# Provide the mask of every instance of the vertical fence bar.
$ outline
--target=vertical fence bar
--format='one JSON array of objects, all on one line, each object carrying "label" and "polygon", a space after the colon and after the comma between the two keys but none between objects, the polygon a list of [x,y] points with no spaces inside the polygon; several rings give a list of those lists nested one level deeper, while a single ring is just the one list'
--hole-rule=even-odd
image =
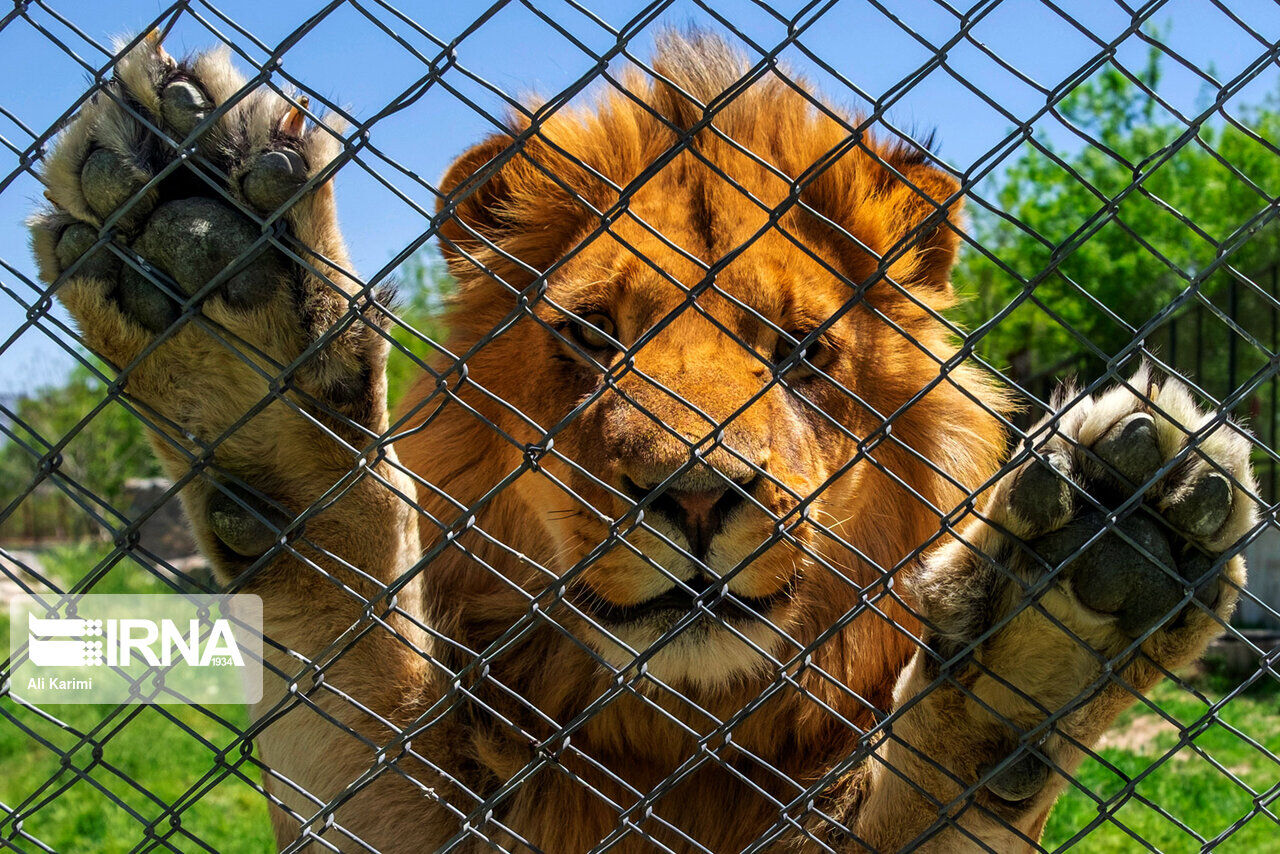
[{"label": "vertical fence bar", "polygon": [[[1276,307],[1280,299],[1280,262],[1271,266],[1270,285],[1270,294],[1272,298],[1269,312],[1271,357],[1270,376],[1267,383],[1269,408],[1269,420],[1268,441],[1272,450],[1280,449],[1280,437],[1277,432],[1278,422],[1280,418],[1280,402],[1277,398],[1277,393],[1280,389],[1280,379],[1276,367],[1276,354],[1280,352],[1280,310]],[[1274,503],[1280,494],[1277,490],[1277,478],[1280,473],[1280,468],[1274,460],[1269,460],[1267,501]]]}]

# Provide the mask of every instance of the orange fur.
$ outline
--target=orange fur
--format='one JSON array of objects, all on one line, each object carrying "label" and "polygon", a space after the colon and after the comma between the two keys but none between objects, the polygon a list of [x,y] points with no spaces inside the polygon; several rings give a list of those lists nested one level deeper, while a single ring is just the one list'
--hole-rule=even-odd
[{"label": "orange fur", "polygon": [[[558,578],[609,534],[585,505],[616,519],[629,507],[574,467],[607,482],[689,453],[659,422],[698,443],[725,418],[724,441],[803,497],[820,488],[814,520],[795,531],[828,565],[781,545],[768,549],[729,584],[733,592],[758,596],[794,584],[794,597],[772,618],[795,642],[771,638],[783,663],[864,601],[875,603],[813,649],[809,667],[790,666],[795,679],[732,727],[732,743],[711,742],[727,769],[708,763],[657,801],[653,810],[679,834],[652,820],[642,826],[671,846],[683,832],[711,850],[739,850],[777,820],[777,807],[753,787],[785,802],[797,789],[777,776],[809,781],[852,752],[876,709],[889,710],[894,680],[916,647],[909,604],[883,580],[940,529],[939,518],[994,472],[1005,443],[996,416],[1006,401],[968,367],[940,369],[956,348],[935,314],[953,301],[948,276],[955,246],[956,183],[910,148],[851,135],[780,78],[767,75],[742,91],[684,146],[679,135],[701,119],[702,108],[667,85],[634,71],[587,110],[558,110],[534,126],[522,117],[460,158],[443,183],[456,214],[441,231],[460,293],[448,317],[452,353],[467,354],[467,381],[445,402],[427,377],[402,406],[419,427],[396,446],[405,463],[427,482],[418,495],[429,515],[448,524],[523,464],[525,449],[599,386],[600,372],[583,367],[546,327],[588,307],[608,310],[627,344],[670,313],[675,319],[634,354],[634,368],[554,435],[554,450],[476,513],[475,524],[506,549],[471,532],[426,570],[427,601],[440,629],[470,650],[484,650],[559,584]],[[572,778],[577,775],[626,808],[697,753],[695,740],[763,694],[779,674],[762,656],[744,650],[749,665],[707,681],[668,664],[657,679],[641,678],[588,721],[558,760],[569,773],[546,769],[512,796],[503,821],[545,851],[586,851],[617,823],[616,810]],[[559,603],[546,612],[564,631],[543,623],[491,662],[492,676],[527,705],[484,683],[477,685],[476,786],[503,781],[534,754],[503,718],[541,739],[610,693],[617,679],[592,655],[609,644],[570,607]],[[855,437],[815,421],[778,386],[762,392],[767,371],[728,331],[767,354],[775,336],[752,313],[784,327],[839,316],[829,331],[841,354],[828,370],[858,401],[821,380],[804,394]],[[667,36],[653,68],[700,102],[711,102],[747,69],[718,39]],[[619,546],[583,570],[578,588],[611,603],[630,604],[671,583]],[[707,266],[727,260],[694,308],[680,306]],[[530,309],[493,337],[538,273],[553,268],[543,287],[528,290]],[[796,509],[784,490],[764,487],[759,500],[779,517]],[[741,536],[756,544],[768,537],[773,522],[759,512]],[[830,157],[828,166],[788,205],[790,183]],[[890,436],[862,452],[857,444],[894,412]],[[869,281],[886,253],[888,277],[859,292],[850,286]],[[422,546],[437,546],[441,529],[427,524]],[[636,536],[643,552],[664,554],[652,537]],[[707,460],[721,469],[733,461],[717,450]]]}]

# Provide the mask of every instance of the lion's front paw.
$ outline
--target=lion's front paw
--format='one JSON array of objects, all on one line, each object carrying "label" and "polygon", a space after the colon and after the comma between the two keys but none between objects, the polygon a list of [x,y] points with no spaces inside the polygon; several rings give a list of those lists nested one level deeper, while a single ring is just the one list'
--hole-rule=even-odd
[{"label": "lion's front paw", "polygon": [[1181,382],[1156,384],[1142,370],[1131,382],[1080,402],[1061,414],[1048,439],[996,489],[987,507],[989,521],[1022,539],[1028,548],[1010,542],[1023,580],[1034,584],[1043,573],[1055,573],[1057,589],[1075,600],[1082,614],[1063,613],[1104,651],[1113,654],[1156,629],[1176,632],[1176,640],[1154,634],[1146,651],[1162,666],[1175,666],[1195,654],[1228,617],[1244,580],[1242,561],[1222,557],[1256,522],[1254,487],[1247,435],[1219,414],[1199,409]]},{"label": "lion's front paw", "polygon": [[[165,414],[175,410],[165,402],[215,372],[237,371],[255,390],[268,384],[233,363],[269,362],[274,374],[306,357],[287,377],[323,401],[342,403],[367,370],[369,344],[359,284],[351,279],[328,181],[342,146],[335,129],[306,120],[306,98],[291,101],[267,86],[249,86],[221,49],[179,62],[167,54],[153,33],[119,60],[115,77],[75,117],[45,164],[43,176],[51,206],[30,218],[33,242],[41,273],[74,316],[89,346],[122,369],[141,359],[128,378],[130,391]],[[324,348],[312,346],[328,332]]]},{"label": "lion's front paw", "polygon": [[[343,147],[336,128],[308,120],[306,99],[289,100],[265,84],[249,84],[231,65],[228,51],[213,51],[179,62],[166,53],[153,33],[119,59],[115,76],[73,119],[43,167],[49,206],[29,220],[40,272],[75,319],[88,346],[123,372],[124,386],[166,438],[156,447],[175,475],[190,470],[192,455],[213,453],[215,465],[287,505],[302,503],[293,482],[322,480],[308,475],[324,459],[335,473],[353,468],[355,454],[379,432],[384,415],[382,310],[353,277],[338,229],[330,179]],[[231,489],[196,485],[187,497],[194,516],[212,512],[213,529],[227,528],[223,541],[238,553],[256,552],[273,539],[258,523],[276,518]],[[335,435],[349,443],[348,454],[330,453]]]},{"label": "lion's front paw", "polygon": [[1050,776],[1047,764],[1070,769],[1079,748],[1093,743],[1119,711],[1166,672],[1197,657],[1226,624],[1244,582],[1244,564],[1234,548],[1257,520],[1247,435],[1222,415],[1200,409],[1180,382],[1152,382],[1144,368],[1128,383],[1075,403],[1034,429],[1035,450],[990,490],[977,521],[927,562],[919,592],[935,656],[947,660],[970,648],[973,654],[957,665],[965,692],[975,698],[974,725],[994,748],[985,769],[973,769],[993,794],[1006,801],[1023,801],[1040,791]]}]

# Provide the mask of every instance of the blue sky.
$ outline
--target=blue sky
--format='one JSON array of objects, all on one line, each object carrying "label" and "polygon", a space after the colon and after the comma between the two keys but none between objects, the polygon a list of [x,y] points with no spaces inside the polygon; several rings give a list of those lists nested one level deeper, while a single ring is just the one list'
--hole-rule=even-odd
[{"label": "blue sky", "polygon": [[[427,219],[412,206],[434,209],[430,184],[441,176],[452,159],[493,128],[483,113],[440,86],[431,87],[408,107],[373,124],[368,141],[405,171],[371,156],[366,162],[376,175],[350,165],[337,176],[342,221],[358,270],[371,275],[426,231]],[[794,46],[782,56],[810,75],[833,100],[858,109],[894,90],[960,28],[959,18],[933,0],[838,0],[800,39],[805,47],[844,79],[825,73]],[[413,51],[435,58],[439,46],[372,1],[342,5],[286,53],[282,67],[313,91],[366,120],[421,79],[428,69]],[[1046,97],[971,44],[963,41],[949,52],[945,64],[911,87],[888,111],[889,120],[903,129],[936,129],[940,157],[961,171],[971,168],[1007,135],[1013,123],[963,84],[964,79],[1020,119],[1042,109]],[[89,66],[100,67],[107,57],[47,11],[34,7],[0,31],[0,108],[0,135],[19,151],[32,145],[31,131],[40,134],[84,92],[91,75],[52,40],[61,41]],[[456,62],[506,93],[556,93],[588,72],[595,61],[518,1],[511,0],[458,45]],[[1005,0],[972,30],[973,38],[1032,80],[1051,88],[1099,52],[1099,45],[1038,0]],[[1169,0],[1153,17],[1165,43],[1187,61],[1227,81],[1264,52],[1264,46],[1208,0]],[[178,21],[166,44],[172,54],[195,50],[232,36],[255,58],[264,57],[226,19],[273,48],[323,5],[282,0],[219,0],[214,7],[198,3]],[[24,300],[34,299],[33,274],[22,219],[40,197],[40,184],[29,174],[19,174],[0,191],[0,283]],[[0,395],[57,381],[72,363],[49,324],[26,329],[0,353]],[[168,5],[154,0],[50,0],[48,6],[100,44],[145,27]],[[439,41],[450,42],[490,6],[468,0],[405,1],[398,8]],[[749,0],[703,0],[761,47],[773,48],[786,34],[786,27]],[[1130,24],[1130,13],[1112,0],[1081,0],[1057,4],[1103,41],[1115,40]],[[593,50],[605,51],[615,37],[565,0],[535,0],[534,4]],[[1190,113],[1203,98],[1203,80],[1168,59],[1160,92],[1175,109]],[[1280,6],[1271,0],[1222,0],[1228,9],[1267,41],[1280,40]],[[652,33],[662,25],[715,24],[714,18],[696,3],[677,0],[633,41],[635,52],[646,56]],[[651,0],[578,0],[613,27],[621,27],[650,4]],[[501,111],[501,98],[453,70],[444,77],[491,115]],[[0,291],[0,347],[25,322],[25,311],[10,295]],[[1238,94],[1232,105],[1256,102],[1277,89],[1280,71],[1273,67]],[[1149,45],[1131,36],[1116,51],[1119,62],[1140,69]],[[7,176],[20,166],[17,154],[0,148],[0,175]],[[789,17],[811,4],[798,0],[775,0],[772,7]],[[1039,126],[1062,145],[1079,144],[1049,120]],[[409,49],[387,36],[369,15],[403,36]],[[398,187],[413,202],[407,203],[380,184],[378,176]]]}]

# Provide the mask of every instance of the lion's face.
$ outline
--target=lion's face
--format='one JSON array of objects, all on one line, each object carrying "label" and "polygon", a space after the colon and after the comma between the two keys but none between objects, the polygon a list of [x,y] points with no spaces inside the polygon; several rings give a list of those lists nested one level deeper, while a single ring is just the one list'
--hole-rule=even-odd
[{"label": "lion's face", "polygon": [[[706,272],[634,222],[592,242],[557,273],[538,312],[542,324],[528,324],[526,354],[539,358],[538,422],[548,426],[572,418],[554,441],[555,457],[547,462],[548,477],[530,488],[556,543],[558,572],[582,564],[569,599],[605,632],[592,633],[613,658],[626,661],[675,629],[669,644],[649,665],[668,676],[717,678],[745,666],[763,666],[787,644],[798,587],[822,550],[821,531],[836,521],[830,502],[854,478],[849,469],[866,410],[857,402],[859,325],[866,320],[848,288],[776,233],[758,239],[707,281]],[[689,211],[669,203],[638,214],[670,241],[690,246]],[[615,650],[606,633],[631,648]]]},{"label": "lion's face", "polygon": [[[767,671],[821,631],[816,617],[857,602],[863,581],[846,573],[876,525],[899,513],[884,542],[907,542],[921,510],[907,507],[891,482],[912,463],[878,429],[888,415],[913,405],[950,351],[933,311],[951,301],[947,276],[955,251],[955,232],[924,219],[955,203],[953,181],[904,148],[849,149],[843,128],[809,109],[790,89],[761,83],[738,96],[717,127],[769,161],[768,169],[712,136],[699,134],[698,151],[679,151],[673,134],[625,98],[613,98],[590,113],[557,113],[510,158],[510,138],[494,137],[462,156],[443,183],[457,206],[440,231],[462,294],[452,315],[454,352],[471,352],[469,375],[495,405],[484,409],[512,438],[495,444],[495,455],[528,441],[515,491],[541,525],[539,563],[563,580],[564,618],[614,665],[629,665],[640,653],[650,673],[667,680],[717,685],[751,670]],[[660,86],[646,97],[674,123],[696,120]],[[796,194],[794,181],[834,150],[845,151]],[[519,582],[528,589],[546,589],[549,575],[534,571]],[[873,555],[888,567],[900,557],[893,546]]]}]

